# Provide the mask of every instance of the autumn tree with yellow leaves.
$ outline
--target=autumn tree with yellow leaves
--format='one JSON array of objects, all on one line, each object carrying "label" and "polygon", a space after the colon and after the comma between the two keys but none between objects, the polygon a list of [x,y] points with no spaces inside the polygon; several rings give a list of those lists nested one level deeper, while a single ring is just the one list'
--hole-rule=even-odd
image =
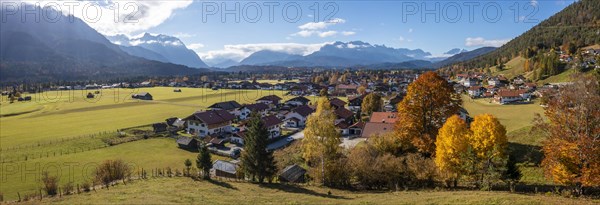
[{"label": "autumn tree with yellow leaves", "polygon": [[435,154],[435,144],[438,131],[443,125],[446,119],[458,113],[462,102],[460,95],[456,93],[451,85],[443,78],[434,72],[426,72],[409,85],[406,95],[402,102],[398,104],[398,112],[396,128],[396,134],[400,142],[407,142],[411,144],[413,148],[427,156],[431,156]]},{"label": "autumn tree with yellow leaves", "polygon": [[344,159],[340,159],[340,133],[336,131],[336,128],[334,124],[335,116],[333,109],[331,108],[329,100],[326,98],[320,98],[317,104],[316,112],[311,115],[307,118],[306,128],[304,130],[305,137],[302,141],[302,145],[303,157],[309,166],[312,168],[313,178],[324,185],[333,186],[337,186],[346,184],[347,180],[344,179],[344,174],[339,173],[344,171],[344,168],[340,168],[343,164],[338,163]]},{"label": "autumn tree with yellow leaves", "polygon": [[455,188],[457,186],[457,182],[464,171],[462,166],[464,162],[463,156],[466,152],[469,145],[468,139],[470,134],[470,132],[465,121],[461,119],[458,115],[451,116],[439,131],[436,141],[436,149],[435,162],[446,182],[449,187],[451,182]]},{"label": "autumn tree with yellow leaves", "polygon": [[508,143],[506,135],[506,129],[495,117],[489,114],[482,114],[474,117],[474,120],[468,129],[466,122],[457,115],[448,118],[444,125],[439,131],[438,137],[436,140],[436,149],[435,162],[442,175],[445,179],[448,186],[452,181],[455,187],[459,178],[463,175],[467,175],[476,187],[490,188],[492,184],[499,180],[502,176],[505,169],[507,156],[506,151]]},{"label": "autumn tree with yellow leaves", "polygon": [[542,162],[544,168],[547,176],[557,183],[565,185],[573,186],[576,194],[583,194],[583,188],[587,186],[600,186],[600,92],[598,79],[591,77],[578,77],[573,79],[579,79],[574,84],[563,87],[559,91],[554,97],[550,99],[545,110],[547,121],[538,116],[536,120],[536,130],[543,131],[547,138],[543,145],[543,150],[545,157]]}]

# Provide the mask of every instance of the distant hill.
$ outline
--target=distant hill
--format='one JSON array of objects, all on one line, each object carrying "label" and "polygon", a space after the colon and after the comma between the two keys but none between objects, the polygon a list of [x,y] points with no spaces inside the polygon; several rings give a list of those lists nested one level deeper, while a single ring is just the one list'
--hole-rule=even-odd
[{"label": "distant hill", "polygon": [[563,45],[579,48],[586,46],[600,43],[600,38],[598,34],[600,26],[600,3],[596,0],[580,0],[567,7],[561,11],[540,23],[531,29],[492,52],[475,58],[468,61],[454,64],[450,67],[466,69],[479,68],[487,66],[492,66],[497,64],[498,59],[510,59],[515,56],[518,56],[529,48],[542,49],[557,48]]},{"label": "distant hill", "polygon": [[66,16],[60,16],[57,22],[38,21],[21,21],[20,15],[9,15],[0,23],[0,79],[5,82],[12,81],[22,81],[77,80],[151,75],[171,75],[194,74],[204,70],[197,70],[182,66],[134,57],[121,50],[118,46],[113,44],[102,35],[77,18],[72,21]]},{"label": "distant hill", "polygon": [[249,56],[241,61],[238,65],[265,65],[271,63],[282,61],[292,61],[301,59],[303,57],[300,55],[294,55],[282,52],[279,52],[267,50],[263,50],[254,53]]},{"label": "distant hill", "polygon": [[[193,50],[187,48],[185,44],[179,39],[172,36],[157,34],[144,33],[143,35],[130,38],[124,35],[106,36],[110,41],[121,46],[123,50],[132,55],[152,60],[157,60],[163,62],[167,62],[186,66],[194,68],[206,68],[208,67]],[[162,58],[158,57],[162,55]]]},{"label": "distant hill", "polygon": [[433,64],[432,63],[432,67],[437,68],[456,63],[470,60],[479,56],[484,55],[493,51],[497,49],[496,47],[481,47],[483,48],[479,48],[472,51],[465,51],[459,52],[452,56],[442,61],[437,62]]},{"label": "distant hill", "polygon": [[393,48],[382,45],[372,45],[368,43],[360,41],[342,42],[338,41],[330,44],[326,44],[317,51],[306,56],[294,55],[286,53],[266,50],[256,52],[240,62],[239,65],[267,65],[289,67],[344,67],[362,65],[369,65],[387,63],[399,63],[416,60],[426,60],[430,62],[432,54],[419,49]]}]

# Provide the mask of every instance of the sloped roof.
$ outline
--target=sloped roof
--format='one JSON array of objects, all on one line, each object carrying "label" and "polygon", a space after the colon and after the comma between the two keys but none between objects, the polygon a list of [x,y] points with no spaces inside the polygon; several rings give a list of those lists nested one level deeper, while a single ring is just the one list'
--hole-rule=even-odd
[{"label": "sloped roof", "polygon": [[284,168],[279,176],[279,177],[284,179],[289,182],[299,182],[306,173],[306,170],[303,168],[295,164],[293,165],[291,165]]},{"label": "sloped roof", "polygon": [[218,170],[232,174],[236,174],[237,169],[237,165],[233,163],[221,160],[216,160],[213,164],[213,169]]},{"label": "sloped roof", "polygon": [[241,106],[241,105],[235,101],[225,101],[227,102],[222,102],[216,103],[208,107],[211,108],[219,108],[225,110],[231,110],[242,107]]},{"label": "sloped roof", "polygon": [[306,117],[315,111],[314,110],[314,109],[307,105],[302,105],[304,106],[300,106],[292,110],[292,112],[295,112],[299,114],[304,117]]},{"label": "sloped roof", "polygon": [[298,97],[293,98],[285,102],[295,101],[299,102],[306,103],[310,102],[310,100],[302,96],[298,96]]},{"label": "sloped roof", "polygon": [[370,118],[370,122],[380,123],[384,123],[393,124],[396,122],[397,118],[397,113],[391,112],[373,112]]},{"label": "sloped roof", "polygon": [[270,115],[263,118],[262,119],[265,125],[265,127],[269,127],[283,123],[283,121],[274,115]]},{"label": "sloped roof", "polygon": [[195,139],[188,137],[181,137],[177,139],[177,143],[183,145],[190,145],[191,142],[196,141]]},{"label": "sloped roof", "polygon": [[363,129],[365,125],[365,122],[359,121],[361,122],[358,122],[350,126],[349,128],[358,128]]},{"label": "sloped roof", "polygon": [[330,99],[330,104],[335,106],[338,107],[344,107],[347,103],[342,100],[341,100],[338,98],[334,98]]},{"label": "sloped roof", "polygon": [[393,132],[394,124],[384,123],[369,122],[367,123],[366,123],[362,133],[361,136],[362,137],[366,138],[370,137],[375,134],[382,134],[386,133]]},{"label": "sloped roof", "polygon": [[252,111],[258,111],[256,112],[263,111],[269,109],[269,106],[267,104],[261,103],[256,103],[254,104],[250,104],[242,106],[243,109],[244,107]]},{"label": "sloped roof", "polygon": [[258,100],[273,101],[278,101],[282,99],[283,98],[278,97],[280,96],[272,95],[267,95],[269,96],[264,96],[258,99]]},{"label": "sloped roof", "polygon": [[186,122],[188,120],[198,120],[210,125],[210,124],[214,124],[223,123],[235,119],[235,116],[224,110],[210,110],[212,111],[198,112],[197,112],[186,118],[185,117]]},{"label": "sloped roof", "polygon": [[354,114],[353,112],[345,108],[341,107],[339,108],[334,111],[335,115],[339,118],[343,118],[344,119],[352,117]]}]

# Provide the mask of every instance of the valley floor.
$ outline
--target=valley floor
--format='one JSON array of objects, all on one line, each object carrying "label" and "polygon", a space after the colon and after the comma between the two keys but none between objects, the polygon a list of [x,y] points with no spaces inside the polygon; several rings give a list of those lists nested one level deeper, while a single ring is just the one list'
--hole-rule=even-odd
[{"label": "valley floor", "polygon": [[362,192],[338,190],[311,186],[299,186],[275,184],[265,185],[227,181],[195,181],[189,178],[179,177],[172,178],[158,178],[131,182],[126,185],[121,184],[110,188],[109,190],[103,189],[77,195],[43,199],[42,201],[36,200],[26,203],[39,204],[136,204],[220,204],[514,204],[591,204],[600,203],[598,200],[582,199],[574,199],[545,194],[517,194],[505,192],[465,191],[410,191],[388,192]]}]

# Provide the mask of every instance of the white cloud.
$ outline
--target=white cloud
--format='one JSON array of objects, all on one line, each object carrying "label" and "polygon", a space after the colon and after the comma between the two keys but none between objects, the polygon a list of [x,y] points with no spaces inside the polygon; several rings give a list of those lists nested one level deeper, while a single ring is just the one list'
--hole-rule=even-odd
[{"label": "white cloud", "polygon": [[529,3],[530,5],[536,7],[534,6],[538,6],[538,1],[536,0],[530,0]]},{"label": "white cloud", "polygon": [[188,48],[195,51],[201,50],[200,49],[205,47],[205,45],[200,43],[195,43],[187,45],[187,49]]},{"label": "white cloud", "polygon": [[311,22],[298,26],[299,31],[290,35],[291,36],[309,37],[314,36],[318,36],[322,38],[328,37],[335,36],[340,33],[345,36],[349,36],[357,33],[353,31],[346,31],[324,30],[332,26],[337,24],[341,24],[346,22],[346,20],[339,18],[335,18],[328,21],[316,22]]},{"label": "white cloud", "polygon": [[413,28],[409,28],[408,31],[410,33],[412,33],[414,31]]},{"label": "white cloud", "polygon": [[[157,26],[161,24],[172,16],[175,10],[188,7],[194,0],[158,1],[132,1],[106,0],[102,1],[84,0],[80,1],[74,0],[54,0],[52,1],[25,1],[28,3],[39,3],[40,7],[51,6],[56,9],[61,9],[63,14],[71,14],[69,9],[73,8],[73,15],[81,19],[99,32],[105,35],[128,34],[141,32]],[[119,11],[118,16],[115,16],[115,10]],[[56,8],[57,4],[61,8]],[[117,9],[115,5],[119,5]],[[73,5],[72,7],[67,5]]]},{"label": "white cloud", "polygon": [[299,29],[304,30],[316,30],[325,29],[330,26],[343,23],[347,22],[343,19],[339,18],[335,18],[328,21],[316,22],[310,22],[302,25],[298,27]]},{"label": "white cloud", "polygon": [[473,38],[472,37],[468,37],[465,41],[465,46],[469,47],[473,47],[488,46],[499,47],[503,45],[509,41],[509,39],[494,39],[488,40],[481,37],[477,37]]},{"label": "white cloud", "polygon": [[333,36],[334,36],[339,32],[335,31],[327,31],[319,33],[319,36],[322,38]]},{"label": "white cloud", "polygon": [[405,41],[405,38],[402,36],[401,36],[397,39],[402,42],[403,41]]},{"label": "white cloud", "polygon": [[219,50],[215,50],[204,52],[198,52],[198,55],[205,61],[213,61],[217,59],[221,60],[224,59],[230,59],[238,62],[242,60],[250,55],[255,52],[263,50],[268,50],[287,53],[291,54],[302,55],[307,55],[319,50],[323,45],[328,43],[309,44],[287,43],[266,43],[264,44],[245,44],[229,45],[225,45],[223,49]]},{"label": "white cloud", "polygon": [[343,30],[342,35],[347,36],[354,35],[357,33],[353,31],[344,31]]}]

